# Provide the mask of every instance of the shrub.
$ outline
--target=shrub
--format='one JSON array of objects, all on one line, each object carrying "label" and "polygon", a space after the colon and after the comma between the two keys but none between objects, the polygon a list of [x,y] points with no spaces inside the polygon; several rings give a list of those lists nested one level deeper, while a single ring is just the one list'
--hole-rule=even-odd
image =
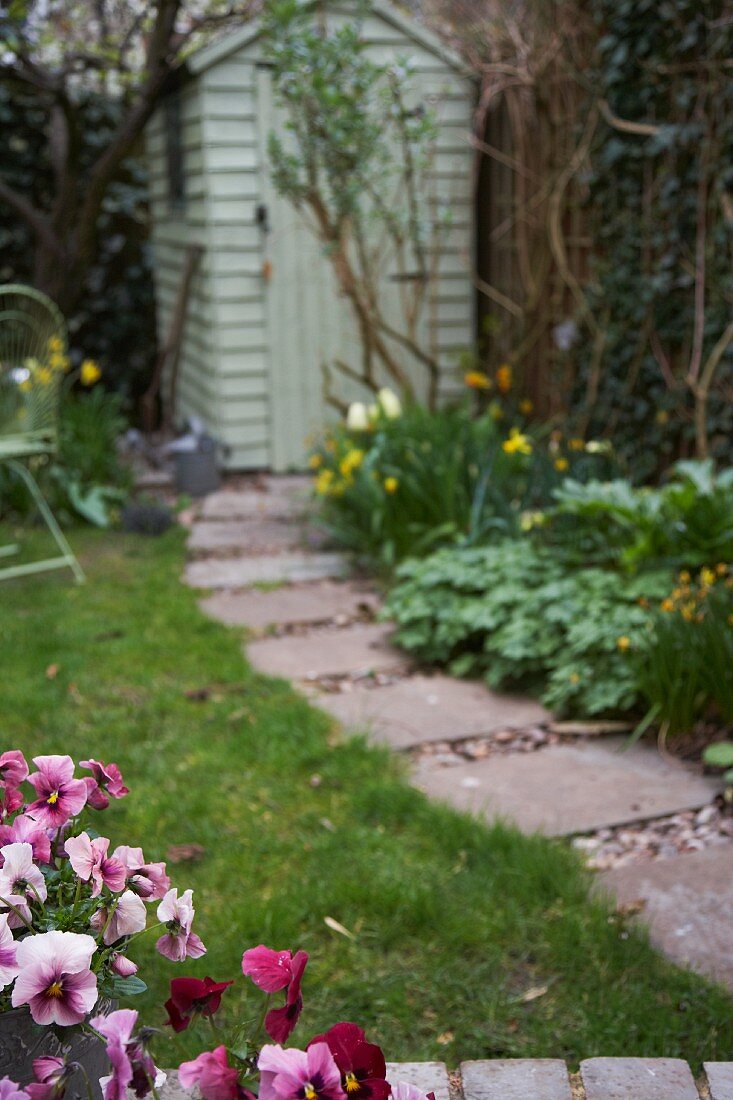
[{"label": "shrub", "polygon": [[425,661],[446,664],[454,674],[483,676],[491,688],[525,687],[539,691],[545,704],[558,712],[597,713],[631,709],[639,697],[634,671],[624,654],[624,643],[640,634],[648,623],[650,602],[659,599],[668,588],[669,575],[665,570],[622,579],[617,573],[599,568],[569,569],[549,549],[525,540],[505,540],[491,547],[444,549],[423,561],[407,561],[398,569],[397,580],[384,612],[397,622],[399,643]]},{"label": "shrub", "polygon": [[496,418],[501,410],[492,406],[476,417],[465,406],[433,412],[415,405],[402,412],[393,394],[386,400],[383,393],[379,404],[370,411],[360,404],[352,406],[347,422],[332,430],[311,457],[311,465],[317,472],[315,488],[321,498],[323,523],[339,543],[388,573],[406,556],[423,556],[442,545],[459,542],[471,544],[515,534],[535,521],[537,511],[547,505],[567,471],[581,476],[584,469],[597,476],[606,460],[603,454],[587,453],[583,444],[564,453],[556,437],[531,431],[522,420],[507,429]]},{"label": "shrub", "polygon": [[691,729],[698,720],[715,714],[727,722],[733,722],[733,577],[725,562],[715,568],[704,567],[694,579],[686,571],[680,575],[677,587],[663,601],[638,639],[628,650],[628,661],[641,693],[649,705],[648,721],[654,720],[672,734]]}]

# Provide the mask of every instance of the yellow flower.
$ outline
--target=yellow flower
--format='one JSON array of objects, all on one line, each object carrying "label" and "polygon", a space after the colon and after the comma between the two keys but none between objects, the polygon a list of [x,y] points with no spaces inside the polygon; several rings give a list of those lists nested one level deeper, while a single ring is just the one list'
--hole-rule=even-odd
[{"label": "yellow flower", "polygon": [[707,567],[703,567],[700,572],[699,578],[701,583],[706,587],[710,587],[715,584],[716,578],[716,572],[712,569]]},{"label": "yellow flower", "polygon": [[678,578],[682,584],[688,584],[691,578],[690,573],[686,570],[684,570],[679,573]]},{"label": "yellow flower", "polygon": [[492,388],[492,383],[490,379],[484,372],[477,370],[470,370],[464,376],[464,382],[466,386],[473,389],[486,391]]},{"label": "yellow flower", "polygon": [[399,486],[399,482],[397,478],[393,476],[388,476],[384,481],[384,489],[388,494],[392,494],[396,492]]},{"label": "yellow flower", "polygon": [[566,471],[569,467],[569,463],[567,459],[562,457],[556,459],[554,463],[554,467],[558,472],[562,472]]},{"label": "yellow flower", "polygon": [[308,464],[311,469],[318,469],[322,464],[322,459],[321,454],[315,453],[310,456],[308,460]]},{"label": "yellow flower", "polygon": [[508,364],[503,364],[497,368],[496,375],[496,381],[497,387],[501,393],[506,394],[512,389],[512,367]]},{"label": "yellow flower", "polygon": [[578,437],[569,439],[568,444],[569,449],[575,451],[583,451],[585,447],[585,441],[581,438]]},{"label": "yellow flower", "polygon": [[361,464],[365,456],[365,452],[361,449],[353,448],[346,454],[339,464],[339,470],[344,478],[349,478],[352,474]]},{"label": "yellow flower", "polygon": [[64,341],[57,335],[49,338],[47,344],[48,350],[53,354],[63,353],[64,349]]},{"label": "yellow flower", "polygon": [[530,511],[521,513],[520,522],[520,528],[523,532],[527,532],[531,530],[536,526],[541,526],[544,522],[545,517],[543,512],[539,511]]},{"label": "yellow flower", "polygon": [[27,393],[32,389],[30,380],[26,378],[19,385],[20,392]]},{"label": "yellow flower", "polygon": [[727,564],[723,562],[719,562],[715,568],[717,575],[721,577],[726,575],[728,569]]},{"label": "yellow flower", "polygon": [[623,652],[628,650],[631,646],[631,641],[629,637],[624,635],[619,637],[616,643],[619,650]]},{"label": "yellow flower", "polygon": [[517,428],[514,427],[510,429],[509,438],[503,442],[502,448],[506,454],[518,454],[528,455],[532,453],[532,446],[528,437]]},{"label": "yellow flower", "polygon": [[39,367],[35,373],[35,379],[43,386],[47,386],[53,381],[53,372],[47,367]]},{"label": "yellow flower", "polygon": [[672,612],[674,609],[674,602],[671,598],[667,597],[662,602],[660,606],[663,612]]},{"label": "yellow flower", "polygon": [[533,412],[534,406],[532,401],[527,398],[523,398],[519,403],[519,411],[524,415],[529,416]]},{"label": "yellow flower", "polygon": [[316,478],[315,483],[315,491],[320,495],[327,495],[331,489],[334,477],[333,471],[329,469],[322,469]]},{"label": "yellow flower", "polygon": [[92,386],[101,378],[102,372],[96,363],[92,359],[87,359],[82,362],[80,370],[80,377],[81,381],[84,386]]},{"label": "yellow flower", "polygon": [[570,674],[569,679],[572,684],[578,684],[580,681],[580,677],[578,673],[574,672]]}]

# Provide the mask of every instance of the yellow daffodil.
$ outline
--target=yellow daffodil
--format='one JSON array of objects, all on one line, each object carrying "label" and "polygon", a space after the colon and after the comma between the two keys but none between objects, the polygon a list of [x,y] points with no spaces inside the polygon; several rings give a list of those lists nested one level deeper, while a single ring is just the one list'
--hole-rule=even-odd
[{"label": "yellow daffodil", "polygon": [[720,577],[725,576],[728,569],[727,564],[723,562],[718,562],[715,568],[716,574]]},{"label": "yellow daffodil", "polygon": [[497,368],[496,375],[496,382],[498,390],[503,394],[508,393],[512,387],[512,367],[508,364],[503,364]]},{"label": "yellow daffodil", "polygon": [[544,522],[545,517],[543,512],[539,511],[529,511],[521,514],[520,519],[520,529],[524,532],[528,532],[537,526],[541,526]]},{"label": "yellow daffodil", "polygon": [[87,359],[82,362],[80,370],[80,379],[83,385],[89,387],[94,385],[101,377],[102,373],[98,365],[92,359]]},{"label": "yellow daffodil", "polygon": [[339,464],[339,469],[343,477],[348,479],[362,463],[366,453],[362,450],[357,448],[352,448],[344,457]]},{"label": "yellow daffodil", "polygon": [[580,681],[580,676],[577,672],[570,673],[569,679],[570,683],[574,684],[578,684]]},{"label": "yellow daffodil", "polygon": [[470,370],[464,376],[464,382],[467,387],[477,390],[486,391],[492,389],[492,384],[491,380],[484,372],[477,370]]},{"label": "yellow daffodil", "polygon": [[41,366],[35,372],[34,378],[41,386],[48,386],[53,381],[53,373],[50,368]]},{"label": "yellow daffodil", "polygon": [[555,470],[559,472],[563,472],[567,471],[569,467],[569,463],[567,459],[563,457],[558,457],[554,462],[554,466]]},{"label": "yellow daffodil", "polygon": [[322,469],[319,473],[315,481],[315,490],[318,495],[327,495],[331,490],[334,478],[333,470],[328,469]]},{"label": "yellow daffodil", "polygon": [[712,569],[707,567],[703,567],[700,572],[699,578],[701,583],[706,587],[710,587],[715,584],[717,576],[716,572]]},{"label": "yellow daffodil", "polygon": [[674,602],[671,598],[667,597],[661,603],[661,610],[666,613],[674,611]]},{"label": "yellow daffodil", "polygon": [[390,476],[384,479],[384,487],[385,491],[389,494],[393,494],[398,490],[399,482],[397,478],[393,476]]},{"label": "yellow daffodil", "polygon": [[519,430],[519,428],[514,427],[510,429],[509,438],[503,442],[502,448],[506,454],[517,454],[530,455],[532,452],[532,446],[528,437]]},{"label": "yellow daffodil", "polygon": [[534,406],[532,401],[527,398],[523,398],[519,403],[519,411],[524,415],[529,416],[533,412]]},{"label": "yellow daffodil", "polygon": [[58,336],[53,336],[48,339],[47,346],[50,353],[55,354],[63,354],[64,350],[64,341]]},{"label": "yellow daffodil", "polygon": [[683,584],[689,584],[691,577],[689,571],[683,569],[678,575],[679,581]]},{"label": "yellow daffodil", "polygon": [[322,464],[322,458],[320,454],[315,453],[310,456],[308,460],[308,464],[311,469],[317,470]]},{"label": "yellow daffodil", "polygon": [[585,443],[583,439],[578,437],[568,439],[568,446],[570,450],[578,452],[579,451],[583,451],[585,448]]},{"label": "yellow daffodil", "polygon": [[19,390],[24,393],[29,393],[32,387],[30,379],[25,378],[19,385]]},{"label": "yellow daffodil", "polygon": [[629,650],[631,646],[631,639],[627,636],[623,635],[618,638],[616,643],[619,650],[623,652]]}]

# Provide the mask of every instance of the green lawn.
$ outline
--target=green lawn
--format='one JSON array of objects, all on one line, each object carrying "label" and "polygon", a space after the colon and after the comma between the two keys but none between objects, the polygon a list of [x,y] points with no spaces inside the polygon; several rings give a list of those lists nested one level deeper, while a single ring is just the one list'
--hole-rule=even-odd
[{"label": "green lawn", "polygon": [[[178,968],[146,949],[137,956],[151,991],[139,1002],[149,1023],[160,1022],[169,977],[186,973],[241,978],[228,1002],[250,1015],[260,1008],[238,970],[243,948],[261,943],[310,951],[300,1040],[338,1019],[356,1019],[381,1041],[392,1059],[460,1059],[504,1056],[580,1058],[599,1055],[677,1055],[693,1061],[733,1058],[732,1001],[723,991],[668,964],[606,906],[587,900],[588,878],[565,847],[501,827],[489,828],[428,802],[404,783],[399,764],[385,753],[339,737],[327,717],[311,709],[287,685],[252,674],[242,656],[238,635],[203,618],[193,594],[178,583],[184,556],[180,531],[156,540],[79,531],[72,536],[90,578],[79,588],[57,574],[0,587],[3,747],[19,746],[28,754],[63,752],[118,762],[133,792],[98,821],[115,842],[141,843],[148,858],[163,859],[171,845],[202,845],[203,859],[171,867],[176,885],[194,887],[198,930],[210,949],[206,959]],[[324,917],[335,918],[355,934],[352,941],[327,928]],[[189,1032],[177,1050],[189,1054],[197,1043]],[[525,1001],[527,990],[547,986],[545,994]],[[168,1065],[176,1055],[166,1050],[159,1060]]]}]

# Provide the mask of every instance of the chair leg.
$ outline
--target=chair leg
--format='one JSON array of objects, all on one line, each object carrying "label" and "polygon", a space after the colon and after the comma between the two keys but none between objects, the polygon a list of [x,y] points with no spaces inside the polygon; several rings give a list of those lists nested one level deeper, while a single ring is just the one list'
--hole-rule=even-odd
[{"label": "chair leg", "polygon": [[7,464],[24,482],[36,503],[40,513],[60,550],[64,561],[73,572],[76,582],[80,584],[86,580],[85,575],[73,551],[43,495],[35,479],[28,468],[21,462],[14,460],[7,460]]}]

